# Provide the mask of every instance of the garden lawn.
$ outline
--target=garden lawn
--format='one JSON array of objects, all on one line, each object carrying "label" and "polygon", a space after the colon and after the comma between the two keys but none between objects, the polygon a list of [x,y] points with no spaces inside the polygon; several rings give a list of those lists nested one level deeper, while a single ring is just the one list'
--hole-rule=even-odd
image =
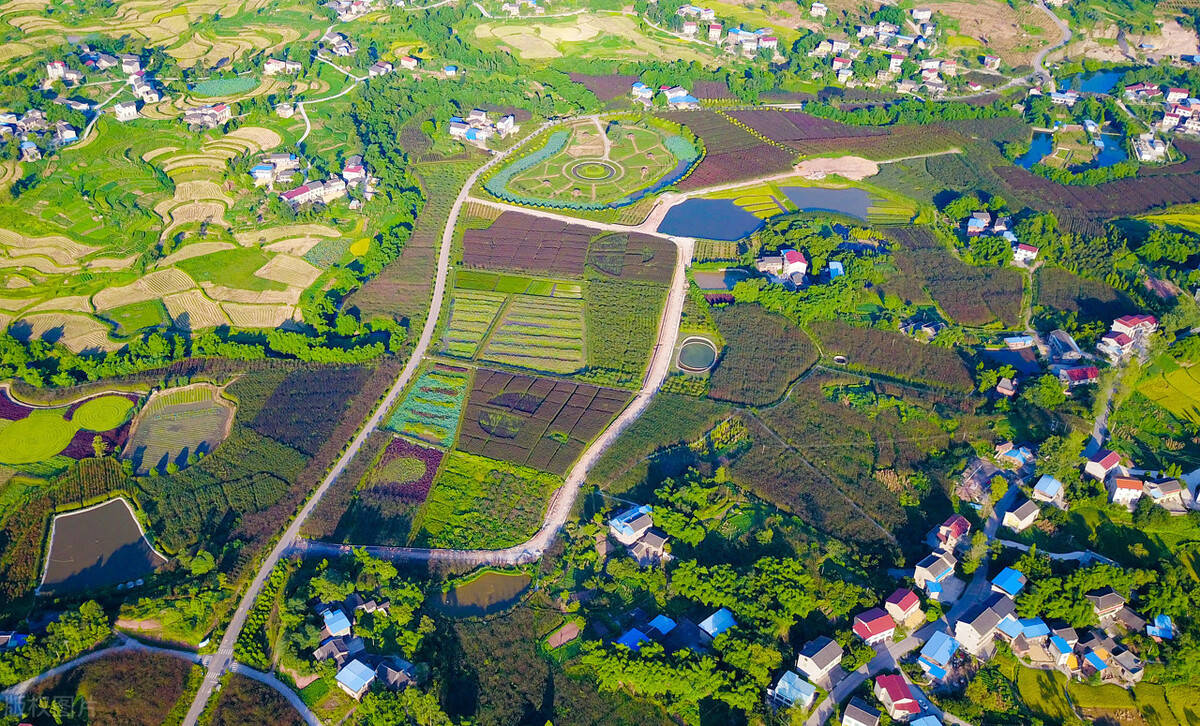
[{"label": "garden lawn", "polygon": [[0,431],[0,464],[26,464],[45,460],[58,454],[66,448],[71,441],[78,429],[77,425],[64,419],[62,410],[48,409],[38,409],[33,411],[25,418],[8,423]]},{"label": "garden lawn", "polygon": [[107,431],[123,424],[128,419],[133,407],[133,402],[123,396],[101,396],[84,401],[71,415],[71,419],[78,427],[92,431]]},{"label": "garden lawn", "polygon": [[421,527],[416,536],[417,542],[423,546],[463,549],[498,549],[519,544],[535,534],[541,524],[548,496],[563,483],[560,477],[523,466],[456,451],[450,454],[419,516]]}]

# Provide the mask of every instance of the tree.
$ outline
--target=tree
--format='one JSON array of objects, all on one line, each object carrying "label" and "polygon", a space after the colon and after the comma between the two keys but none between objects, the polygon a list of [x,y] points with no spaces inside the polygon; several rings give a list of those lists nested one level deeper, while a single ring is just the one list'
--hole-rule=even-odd
[{"label": "tree", "polygon": [[97,434],[93,439],[92,444],[93,453],[96,458],[102,458],[107,452],[107,444],[101,435]]},{"label": "tree", "polygon": [[1002,475],[998,474],[990,480],[989,489],[990,504],[994,505],[1001,500],[1008,491],[1009,485],[1007,478]]},{"label": "tree", "polygon": [[192,558],[188,564],[189,569],[192,575],[198,577],[205,575],[212,571],[215,566],[215,560],[212,554],[207,551],[202,549]]},{"label": "tree", "polygon": [[1026,387],[1022,395],[1032,404],[1047,410],[1056,410],[1066,402],[1067,398],[1063,385],[1055,375],[1045,374],[1037,379],[1033,384]]},{"label": "tree", "polygon": [[962,562],[962,569],[964,573],[969,575],[975,572],[981,564],[988,550],[988,540],[987,536],[984,532],[977,530],[972,536],[970,547]]}]

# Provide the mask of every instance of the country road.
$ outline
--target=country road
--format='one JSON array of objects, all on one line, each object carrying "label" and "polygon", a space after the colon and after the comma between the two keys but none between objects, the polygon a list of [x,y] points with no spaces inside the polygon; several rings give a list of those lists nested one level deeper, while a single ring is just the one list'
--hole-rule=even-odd
[{"label": "country road", "polygon": [[1036,5],[1060,30],[1060,41],[1037,52],[1033,60],[1033,65],[1035,69],[1035,75],[1048,84],[1053,91],[1053,77],[1044,66],[1044,60],[1049,53],[1069,43],[1072,37],[1072,32],[1067,24],[1045,5],[1044,0],[1038,0]]},{"label": "country road", "polygon": [[291,550],[298,537],[300,528],[325,493],[357,453],[369,434],[377,427],[420,365],[437,327],[444,295],[455,226],[461,209],[469,195],[469,191],[483,173],[538,133],[539,129],[506,152],[497,154],[469,176],[453,203],[443,232],[430,310],[417,343],[408,362],[377,408],[289,525],[260,567],[231,618],[215,654],[211,657],[204,680],[183,722],[184,726],[195,726],[221,677],[232,661],[234,647],[257,597],[278,561]]}]

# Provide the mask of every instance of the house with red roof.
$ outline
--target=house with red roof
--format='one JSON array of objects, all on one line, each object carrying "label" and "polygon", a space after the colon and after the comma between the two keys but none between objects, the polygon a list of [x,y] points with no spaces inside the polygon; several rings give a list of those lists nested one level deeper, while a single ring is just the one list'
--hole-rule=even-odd
[{"label": "house with red roof", "polygon": [[1110,474],[1120,466],[1121,460],[1119,453],[1104,449],[1100,449],[1090,458],[1084,468],[1084,472],[1099,481],[1106,482]]},{"label": "house with red roof", "polygon": [[890,717],[895,720],[906,720],[920,713],[920,706],[914,697],[908,684],[901,675],[888,674],[876,678],[874,689],[875,695],[884,706]]},{"label": "house with red roof", "polygon": [[1059,380],[1069,388],[1095,383],[1099,377],[1099,370],[1094,366],[1079,366],[1061,369],[1058,374]]},{"label": "house with red roof", "polygon": [[920,600],[918,596],[911,588],[899,588],[888,597],[884,606],[887,613],[892,617],[895,622],[907,625],[924,620],[924,614],[920,607]]},{"label": "house with red roof", "polygon": [[1170,88],[1166,91],[1165,102],[1169,104],[1176,103],[1189,97],[1187,89],[1179,88]]},{"label": "house with red roof", "polygon": [[1132,338],[1141,335],[1148,335],[1154,332],[1158,326],[1157,320],[1154,316],[1145,314],[1128,315],[1117,318],[1112,325],[1112,331],[1126,334]]},{"label": "house with red roof", "polygon": [[1026,264],[1035,260],[1039,252],[1039,248],[1035,246],[1024,243],[1019,243],[1013,248],[1014,260],[1015,262]]},{"label": "house with red roof", "polygon": [[1115,504],[1127,507],[1132,511],[1135,507],[1137,502],[1145,492],[1145,481],[1134,477],[1120,476],[1113,476],[1109,486],[1111,501]]},{"label": "house with red roof", "polygon": [[782,276],[786,277],[790,277],[795,274],[806,275],[808,268],[808,262],[804,254],[796,250],[787,249],[781,251],[782,261],[783,259]]},{"label": "house with red roof", "polygon": [[943,524],[939,526],[937,533],[938,540],[948,549],[953,550],[966,535],[969,534],[971,527],[970,523],[964,516],[957,514],[953,514]]},{"label": "house with red roof", "polygon": [[868,645],[873,645],[890,639],[895,631],[896,625],[891,616],[881,608],[876,607],[866,611],[855,617],[852,631]]}]

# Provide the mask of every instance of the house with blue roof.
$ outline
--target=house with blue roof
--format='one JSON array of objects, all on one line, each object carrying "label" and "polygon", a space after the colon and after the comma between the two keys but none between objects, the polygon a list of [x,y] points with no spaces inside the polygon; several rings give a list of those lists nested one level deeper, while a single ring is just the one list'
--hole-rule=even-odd
[{"label": "house with blue roof", "polygon": [[448,77],[455,77],[458,73],[458,67],[454,65],[446,65],[443,69],[444,74]]},{"label": "house with blue roof", "polygon": [[948,674],[951,662],[959,647],[958,641],[944,631],[937,631],[931,636],[922,649],[917,661],[930,677],[936,679],[943,679]]},{"label": "house with blue roof", "polygon": [[355,659],[351,661],[338,671],[335,678],[338,685],[342,690],[356,700],[360,700],[375,679],[375,671],[360,660]]},{"label": "house with blue roof", "polygon": [[620,636],[614,643],[625,646],[635,653],[639,651],[641,644],[651,639],[637,628],[632,628]]},{"label": "house with blue roof", "polygon": [[1050,627],[1039,617],[1034,617],[1030,618],[1020,619],[1017,621],[1021,628],[1021,635],[1028,640],[1043,638],[1050,635]]},{"label": "house with blue roof", "polygon": [[1098,672],[1101,672],[1108,666],[1098,653],[1094,650],[1090,650],[1083,656],[1083,662]]},{"label": "house with blue roof", "polygon": [[324,622],[324,626],[327,631],[329,636],[336,637],[349,636],[351,632],[351,624],[345,613],[339,608],[327,608],[321,614]]},{"label": "house with blue roof", "polygon": [[775,706],[787,708],[797,706],[803,709],[809,709],[816,697],[816,687],[804,679],[796,672],[789,670],[782,675],[774,687],[767,691],[768,698]]},{"label": "house with blue roof", "polygon": [[1032,499],[1053,504],[1061,508],[1065,508],[1064,486],[1062,482],[1049,475],[1042,475],[1032,489]]},{"label": "house with blue roof", "polygon": [[631,86],[631,94],[634,99],[646,102],[652,100],[654,93],[653,89],[640,81],[636,81]]},{"label": "house with blue roof", "polygon": [[943,726],[942,722],[938,718],[931,714],[928,714],[908,722],[910,726]]},{"label": "house with blue roof", "polygon": [[1073,646],[1065,639],[1058,635],[1052,635],[1049,640],[1047,651],[1052,658],[1057,667],[1068,667],[1068,664],[1073,654]]},{"label": "house with blue roof", "polygon": [[650,621],[648,628],[660,637],[669,634],[676,626],[676,622],[668,616],[660,614]]},{"label": "house with blue roof", "polygon": [[614,517],[609,522],[610,534],[623,545],[630,546],[636,542],[653,526],[652,509],[651,505],[639,505],[626,510]]},{"label": "house with blue roof", "polygon": [[1014,598],[1021,592],[1027,582],[1026,576],[1018,570],[1011,567],[1007,567],[998,574],[992,581],[992,591],[1002,593]]},{"label": "house with blue roof", "polygon": [[830,281],[846,275],[842,261],[832,260],[829,263],[828,277]]},{"label": "house with blue roof", "polygon": [[722,633],[737,625],[732,613],[726,608],[721,608],[700,623],[699,627],[712,638],[715,638]]},{"label": "house with blue roof", "polygon": [[937,550],[918,562],[914,569],[914,579],[917,587],[924,589],[930,598],[936,601],[941,599],[946,581],[953,577],[957,561],[951,553]]},{"label": "house with blue roof", "polygon": [[1172,620],[1168,615],[1160,614],[1145,628],[1148,635],[1158,640],[1172,640],[1174,631]]}]

